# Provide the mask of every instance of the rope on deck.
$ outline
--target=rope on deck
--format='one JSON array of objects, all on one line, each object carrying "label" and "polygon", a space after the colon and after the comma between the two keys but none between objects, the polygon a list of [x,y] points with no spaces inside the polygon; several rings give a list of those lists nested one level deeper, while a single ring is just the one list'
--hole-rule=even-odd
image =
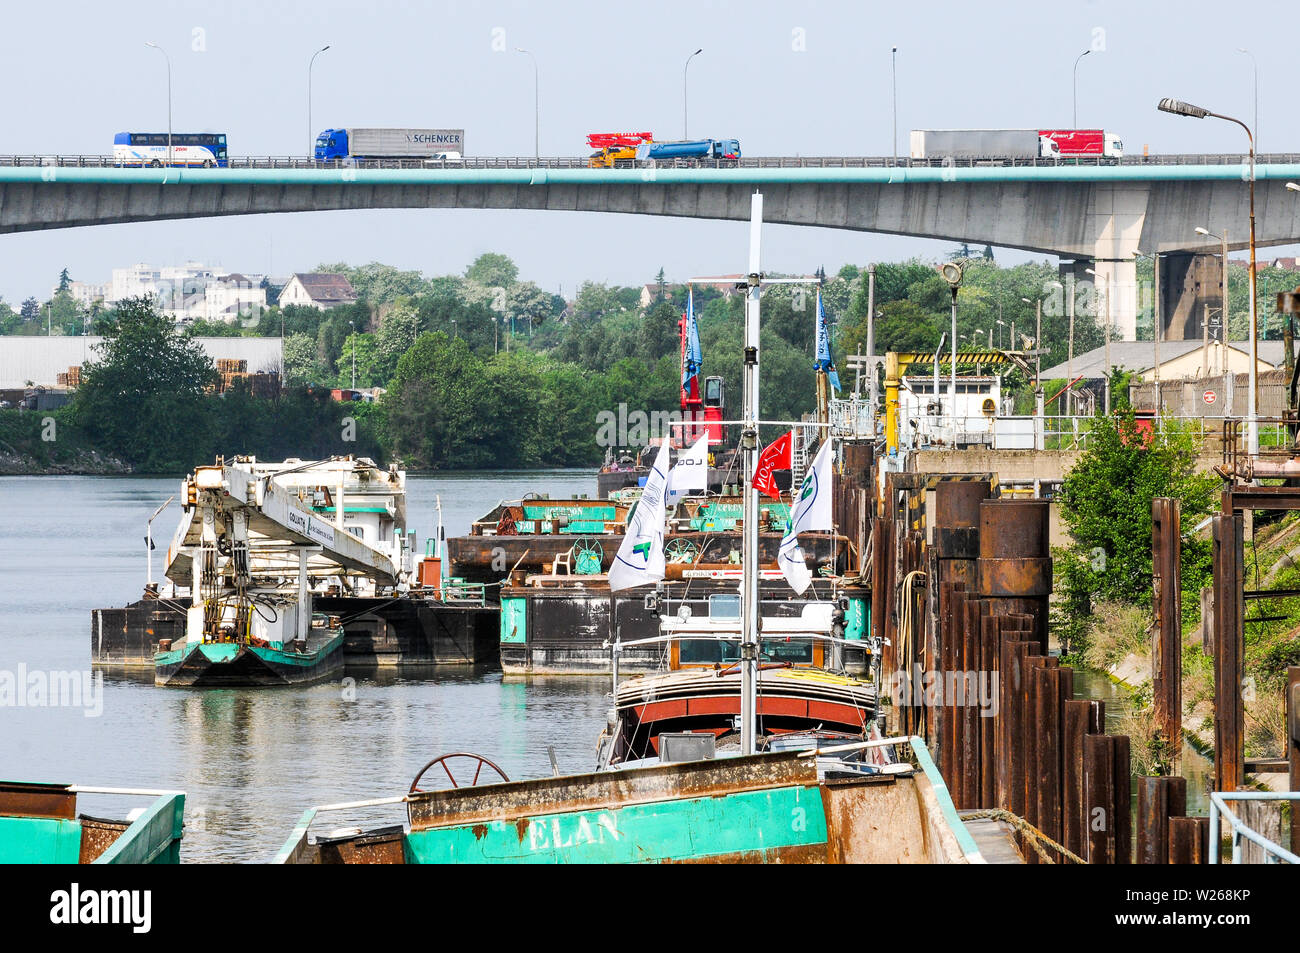
[{"label": "rope on deck", "polygon": [[1020,817],[1004,809],[986,809],[980,810],[959,812],[959,817],[963,820],[989,819],[1005,822],[1024,835],[1024,840],[1032,847],[1043,862],[1053,864],[1058,862],[1047,852],[1044,845],[1056,851],[1063,859],[1076,864],[1083,864],[1087,862],[1063,846]]}]

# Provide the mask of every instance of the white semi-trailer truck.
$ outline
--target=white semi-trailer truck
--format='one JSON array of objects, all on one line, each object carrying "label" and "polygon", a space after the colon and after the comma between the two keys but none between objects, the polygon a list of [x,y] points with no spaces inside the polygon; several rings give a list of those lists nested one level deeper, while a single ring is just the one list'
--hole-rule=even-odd
[{"label": "white semi-trailer truck", "polygon": [[971,160],[1056,158],[1060,156],[1059,146],[1052,137],[1043,134],[1037,129],[1011,129],[1003,130],[981,129],[912,130],[910,141],[910,158],[925,160],[949,158]]},{"label": "white semi-trailer truck", "polygon": [[318,137],[315,148],[315,159],[320,162],[332,162],[344,160],[421,159],[448,161],[460,160],[464,155],[464,129],[369,128],[353,128],[325,129]]}]

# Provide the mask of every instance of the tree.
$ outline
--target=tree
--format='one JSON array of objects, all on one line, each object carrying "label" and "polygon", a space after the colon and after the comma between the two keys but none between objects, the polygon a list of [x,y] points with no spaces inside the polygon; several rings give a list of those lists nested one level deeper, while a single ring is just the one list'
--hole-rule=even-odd
[{"label": "tree", "polygon": [[20,307],[20,315],[24,321],[34,321],[40,316],[40,303],[33,297],[29,297],[23,301]]},{"label": "tree", "polygon": [[[1197,472],[1198,441],[1190,428],[1162,419],[1158,436],[1140,431],[1131,410],[1094,421],[1086,449],[1061,485],[1060,511],[1073,545],[1056,553],[1056,570],[1060,577],[1067,628],[1073,623],[1075,643],[1095,597],[1149,606],[1152,594],[1151,503],[1155,497],[1172,497],[1180,502],[1182,526],[1193,527],[1215,507],[1218,478]],[[1208,570],[1210,542],[1193,534],[1183,539],[1183,586],[1193,590]]]},{"label": "tree", "polygon": [[58,292],[69,292],[71,281],[68,270],[65,266],[60,273],[57,289]]},{"label": "tree", "polygon": [[638,349],[640,356],[648,360],[657,360],[666,354],[678,354],[680,338],[677,327],[679,319],[676,309],[667,301],[661,300],[647,310],[641,322]]},{"label": "tree", "polygon": [[239,337],[244,335],[238,323],[228,323],[224,321],[210,321],[200,318],[192,322],[186,330],[190,337]]},{"label": "tree", "polygon": [[217,380],[213,364],[197,343],[175,331],[171,319],[158,312],[151,298],[133,298],[118,304],[115,322],[104,341],[96,346],[99,359],[87,365],[73,403],[73,418],[96,443],[150,473],[189,469],[205,452],[210,421],[203,395]]},{"label": "tree", "polygon": [[623,309],[617,297],[617,290],[603,283],[585,281],[580,284],[574,303],[574,317],[580,321],[592,321],[610,313],[615,313]]},{"label": "tree", "polygon": [[360,299],[375,304],[391,302],[402,296],[416,295],[425,290],[425,281],[419,271],[402,271],[392,266],[376,262],[372,262],[365,265],[355,267],[340,263],[319,265],[316,271],[342,274],[346,276]]},{"label": "tree", "polygon": [[436,469],[485,467],[492,463],[497,449],[479,435],[484,422],[498,413],[486,400],[486,386],[483,362],[471,352],[467,341],[439,332],[422,334],[399,361],[396,375],[382,401],[392,450],[414,467]]},{"label": "tree", "polygon": [[317,361],[317,348],[315,339],[311,335],[300,333],[287,336],[283,342],[284,381],[286,385],[309,384],[321,378]]},{"label": "tree", "polygon": [[656,276],[656,286],[655,303],[664,300],[666,296],[666,284],[665,271],[662,266]]},{"label": "tree", "polygon": [[518,268],[508,256],[496,253],[485,253],[478,256],[467,269],[465,275],[467,279],[489,287],[508,287],[517,281]]},{"label": "tree", "polygon": [[532,282],[518,282],[508,290],[505,300],[505,316],[517,322],[527,321],[531,325],[539,324],[554,314],[554,296],[544,291]]},{"label": "tree", "polygon": [[407,301],[400,303],[385,315],[375,336],[375,356],[374,371],[378,382],[385,383],[391,379],[403,354],[413,345],[419,333],[420,319],[418,311]]},{"label": "tree", "polygon": [[80,306],[67,290],[57,291],[46,306],[49,310],[48,325],[60,333],[67,335],[76,335],[84,333],[85,319],[85,314]]},{"label": "tree", "polygon": [[[878,307],[881,316],[876,320],[875,333],[876,354],[882,354],[890,351],[907,352],[934,352],[942,334],[939,322],[935,315],[910,300],[889,301]],[[865,319],[845,328],[838,342],[846,354],[865,352],[868,327]]]},{"label": "tree", "polygon": [[353,387],[362,388],[372,387],[383,382],[376,372],[377,357],[374,336],[366,333],[352,333],[345,339],[336,362],[338,386],[349,388]]}]

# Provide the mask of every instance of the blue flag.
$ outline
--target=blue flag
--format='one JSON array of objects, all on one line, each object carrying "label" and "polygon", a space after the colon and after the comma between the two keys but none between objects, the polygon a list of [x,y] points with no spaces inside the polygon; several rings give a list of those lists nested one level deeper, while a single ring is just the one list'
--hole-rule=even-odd
[{"label": "blue flag", "polygon": [[831,358],[831,347],[829,323],[824,311],[820,288],[817,295],[817,358],[815,364],[815,369],[826,373],[832,388],[836,391],[841,390],[839,379]]},{"label": "blue flag", "polygon": [[685,332],[686,338],[685,365],[683,369],[682,390],[686,390],[691,379],[698,376],[702,365],[702,356],[698,333],[698,329],[693,311],[693,289],[688,289],[688,308],[685,318]]}]

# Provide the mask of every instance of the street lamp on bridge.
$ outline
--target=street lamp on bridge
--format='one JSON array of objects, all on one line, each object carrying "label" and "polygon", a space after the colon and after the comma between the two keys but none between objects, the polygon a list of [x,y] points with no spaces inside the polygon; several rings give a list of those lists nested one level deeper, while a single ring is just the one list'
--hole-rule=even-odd
[{"label": "street lamp on bridge", "polygon": [[1078,128],[1077,117],[1077,79],[1079,62],[1092,51],[1086,48],[1075,60],[1073,72],[1073,124],[1072,128]]},{"label": "street lamp on bridge", "polygon": [[1258,132],[1258,62],[1256,57],[1249,49],[1243,48],[1237,48],[1237,52],[1247,55],[1251,58],[1253,66],[1253,91],[1254,107],[1253,126],[1256,136]]},{"label": "street lamp on bridge", "polygon": [[313,132],[312,119],[312,69],[316,57],[331,48],[329,44],[314,52],[309,61],[307,100],[307,114],[309,138],[309,158],[314,158],[315,154],[314,146],[315,136]]},{"label": "street lamp on bridge", "polygon": [[1254,198],[1256,173],[1255,166],[1255,138],[1251,128],[1238,119],[1197,106],[1169,98],[1159,101],[1158,110],[1193,118],[1214,117],[1237,124],[1247,133],[1249,144],[1249,283],[1250,353],[1248,415],[1248,452],[1253,456],[1259,453],[1258,399],[1258,342],[1256,252],[1256,223]]},{"label": "street lamp on bridge", "polygon": [[146,41],[146,46],[156,49],[164,56],[167,66],[167,89],[168,111],[168,132],[167,165],[171,166],[173,157],[172,146],[172,100],[170,59],[166,51],[154,42]]},{"label": "street lamp on bridge", "polygon": [[688,112],[687,89],[687,74],[691,60],[702,52],[702,48],[700,48],[689,55],[685,62],[683,77],[683,140],[688,139]]},{"label": "street lamp on bridge", "polygon": [[540,117],[539,102],[539,82],[538,65],[535,55],[530,51],[520,48],[516,48],[516,52],[525,55],[529,56],[532,61],[534,70],[535,126],[535,158],[540,159],[539,132]]}]

